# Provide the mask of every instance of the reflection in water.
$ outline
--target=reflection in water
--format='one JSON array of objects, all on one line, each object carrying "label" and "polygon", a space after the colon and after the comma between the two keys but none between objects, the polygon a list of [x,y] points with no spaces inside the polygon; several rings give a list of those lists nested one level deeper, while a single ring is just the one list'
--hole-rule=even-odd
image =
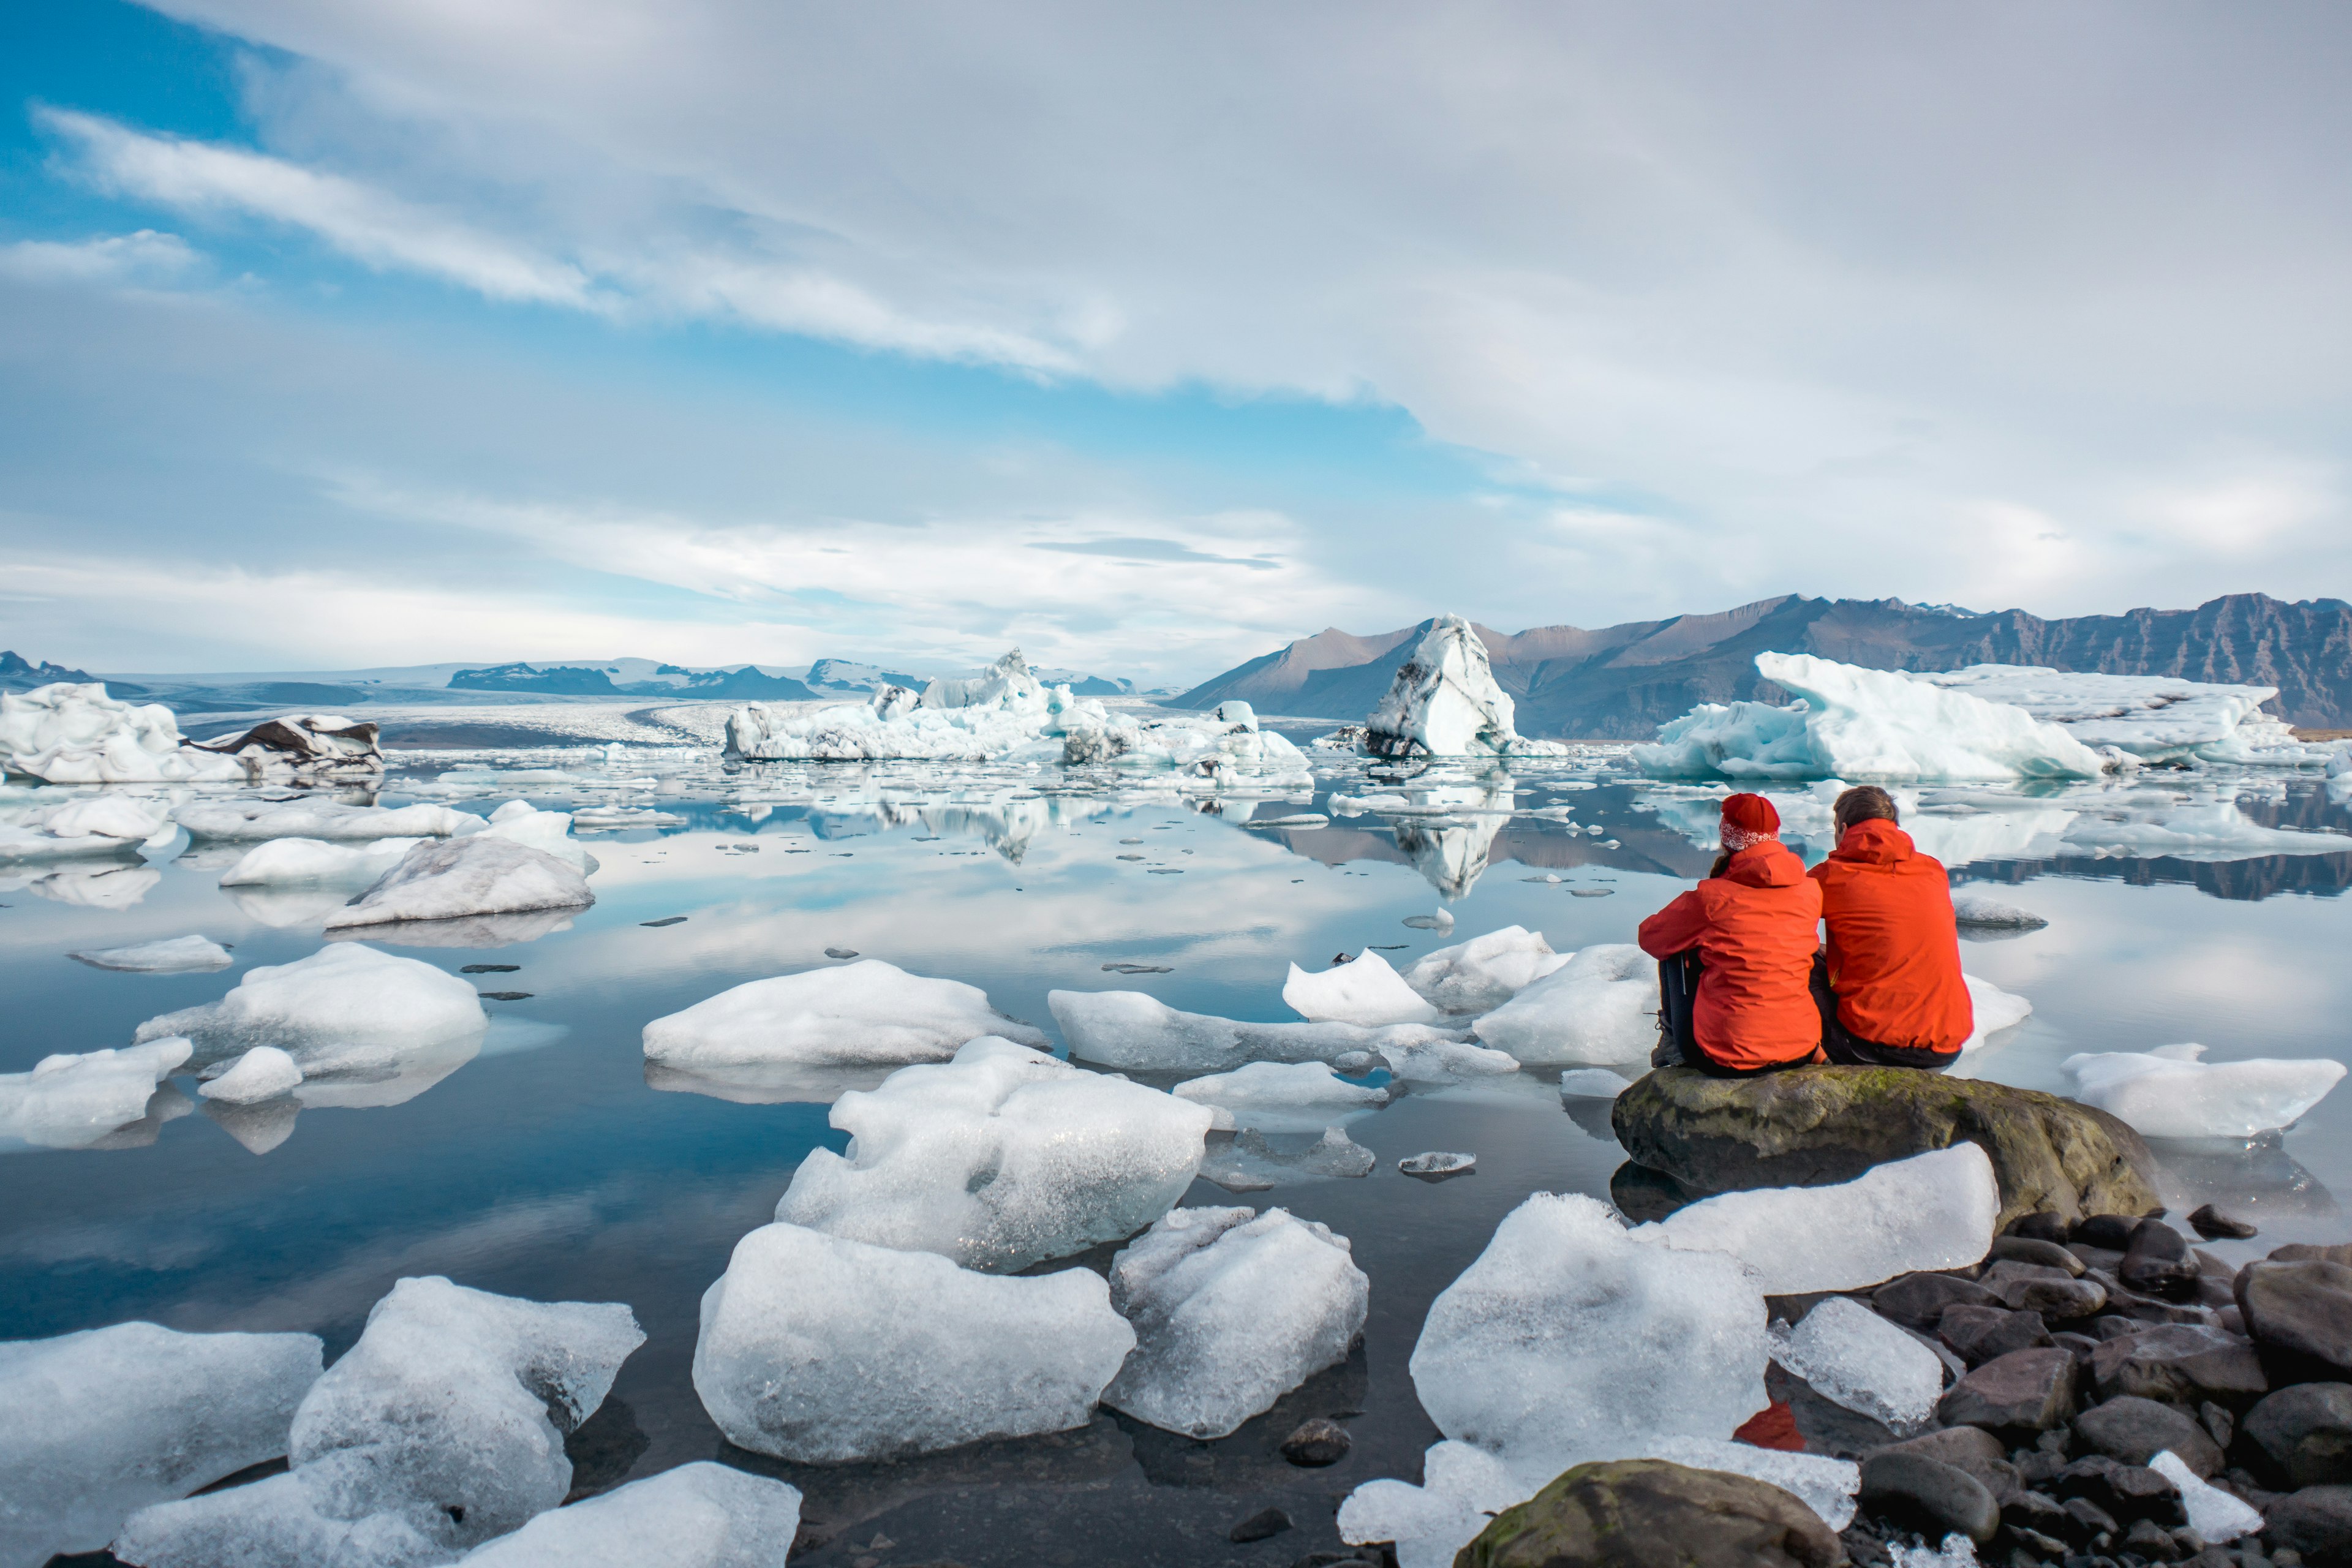
[{"label": "reflection in water", "polygon": [[489,949],[532,942],[548,935],[571,929],[577,908],[468,916],[430,921],[413,921],[341,929],[325,932],[327,940],[362,942],[374,946],[445,949]]},{"label": "reflection in water", "polygon": [[149,1100],[142,1117],[81,1146],[90,1150],[121,1150],[148,1147],[155,1143],[163,1125],[190,1114],[195,1108],[194,1101],[168,1082],[158,1087]]},{"label": "reflection in water", "polygon": [[845,1092],[874,1089],[896,1068],[895,1065],[855,1067],[787,1062],[750,1063],[683,1068],[649,1060],[643,1066],[646,1085],[659,1091],[693,1093],[744,1105],[794,1103],[830,1104]]},{"label": "reflection in water", "polygon": [[202,1111],[251,1153],[262,1156],[284,1143],[291,1135],[302,1107],[301,1102],[289,1095],[255,1104],[243,1105],[208,1100],[202,1104]]},{"label": "reflection in water", "polygon": [[137,905],[161,882],[163,873],[147,865],[133,865],[98,869],[62,870],[29,880],[29,889],[38,896],[59,903],[108,910],[123,910]]},{"label": "reflection in water", "polygon": [[2279,1218],[2325,1216],[2336,1212],[2336,1199],[2316,1176],[2287,1153],[2279,1132],[2268,1132],[2250,1140],[2148,1141],[2165,1178],[2162,1194],[2168,1206],[2184,1213],[2210,1202],[2223,1212],[2261,1225]]}]

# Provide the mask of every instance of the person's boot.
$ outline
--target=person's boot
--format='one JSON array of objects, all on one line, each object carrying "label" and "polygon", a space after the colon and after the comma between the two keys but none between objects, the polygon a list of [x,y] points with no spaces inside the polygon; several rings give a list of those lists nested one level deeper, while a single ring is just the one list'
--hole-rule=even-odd
[{"label": "person's boot", "polygon": [[1651,1054],[1650,1064],[1653,1069],[1685,1065],[1685,1058],[1672,1033],[1661,1026],[1659,1042]]}]

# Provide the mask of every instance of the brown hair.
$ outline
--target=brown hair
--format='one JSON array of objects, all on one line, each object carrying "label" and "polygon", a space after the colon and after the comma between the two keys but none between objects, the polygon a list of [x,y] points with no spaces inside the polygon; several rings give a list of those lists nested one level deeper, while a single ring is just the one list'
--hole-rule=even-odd
[{"label": "brown hair", "polygon": [[1886,791],[1875,785],[1864,785],[1847,789],[1837,797],[1833,808],[1834,819],[1841,834],[1861,821],[1877,819],[1896,823],[1899,819],[1895,803]]}]

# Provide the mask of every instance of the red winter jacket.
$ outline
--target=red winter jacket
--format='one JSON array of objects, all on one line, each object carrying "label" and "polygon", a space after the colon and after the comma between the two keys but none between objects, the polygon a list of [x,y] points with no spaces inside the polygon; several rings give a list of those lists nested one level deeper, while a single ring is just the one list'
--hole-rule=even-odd
[{"label": "red winter jacket", "polygon": [[1694,1032],[1699,1047],[1718,1065],[1752,1069],[1804,1059],[1818,1050],[1821,1016],[1810,992],[1810,976],[1822,907],[1821,888],[1807,878],[1801,860],[1777,841],[1767,840],[1736,853],[1721,876],[1705,880],[1642,922],[1637,938],[1645,952],[1661,959],[1696,946],[1704,966],[1694,1006]]},{"label": "red winter jacket", "polygon": [[1961,970],[1956,925],[1946,868],[1934,858],[1917,852],[1911,837],[1891,821],[1869,819],[1853,825],[1829,858],[1810,872],[1822,890],[1829,981],[1838,999],[1838,1019],[1853,1037],[1880,1045],[1956,1052],[1974,1029],[1972,1005]]}]

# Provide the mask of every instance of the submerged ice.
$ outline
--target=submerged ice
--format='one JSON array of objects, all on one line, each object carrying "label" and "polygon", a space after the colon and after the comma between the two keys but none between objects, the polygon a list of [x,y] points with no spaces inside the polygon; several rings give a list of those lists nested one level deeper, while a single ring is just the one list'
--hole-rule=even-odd
[{"label": "submerged ice", "polygon": [[1394,1025],[1373,1028],[1339,1022],[1260,1023],[1181,1012],[1142,992],[1083,992],[1057,990],[1048,993],[1048,1005],[1075,1058],[1114,1068],[1177,1071],[1218,1071],[1255,1061],[1295,1062],[1326,1061],[1349,1051],[1372,1050],[1385,1057],[1436,1043],[1459,1041],[1458,1034],[1428,1025]]}]

